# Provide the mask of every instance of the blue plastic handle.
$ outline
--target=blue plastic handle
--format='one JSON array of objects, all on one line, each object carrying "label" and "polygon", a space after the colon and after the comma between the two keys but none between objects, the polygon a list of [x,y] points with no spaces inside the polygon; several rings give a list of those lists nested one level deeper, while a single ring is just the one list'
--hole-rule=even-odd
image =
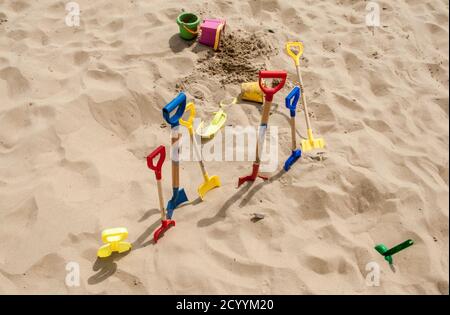
[{"label": "blue plastic handle", "polygon": [[[180,118],[183,116],[186,106],[186,97],[185,93],[181,92],[180,92],[176,98],[174,99],[164,107],[162,111],[164,119],[170,124],[172,128],[178,126]],[[176,112],[171,117],[170,115],[176,108]]]},{"label": "blue plastic handle", "polygon": [[296,86],[288,95],[285,99],[285,102],[286,106],[290,111],[290,115],[291,117],[295,117],[296,111],[296,107],[301,94],[301,90],[300,87]]}]

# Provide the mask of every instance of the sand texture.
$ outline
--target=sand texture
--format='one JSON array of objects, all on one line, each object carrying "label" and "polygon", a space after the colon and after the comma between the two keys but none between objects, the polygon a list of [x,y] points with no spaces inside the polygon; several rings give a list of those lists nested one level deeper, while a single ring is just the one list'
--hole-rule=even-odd
[{"label": "sand texture", "polygon": [[[448,0],[378,1],[381,8],[381,26],[373,30],[365,25],[367,1],[349,0],[324,1],[262,0],[228,1],[130,0],[77,0],[81,8],[81,23],[78,28],[65,25],[65,1],[0,0],[0,294],[119,294],[449,294],[449,163]],[[259,69],[284,69],[289,72],[287,85],[275,96],[269,125],[279,127],[278,167],[269,181],[236,187],[238,177],[251,172],[251,162],[213,161],[206,164],[210,174],[219,175],[223,186],[208,193],[203,203],[197,197],[197,187],[203,179],[195,161],[181,163],[181,184],[191,201],[175,211],[176,225],[155,245],[151,235],[160,223],[155,176],[146,166],[146,156],[161,144],[170,145],[170,129],[164,122],[160,110],[182,90],[196,103],[198,116],[207,121],[218,110],[220,101],[239,95],[241,82],[256,80]],[[290,151],[289,113],[283,100],[297,81],[294,63],[284,52],[285,41],[302,40],[306,48],[301,61],[304,85],[315,135],[328,143],[321,160],[315,152],[307,153],[286,173],[280,170]],[[195,41],[185,42],[179,37],[176,19],[183,9],[205,17],[227,18],[223,49],[217,53]],[[126,226],[133,251],[103,260],[96,260],[103,228]],[[258,126],[261,106],[240,101],[227,108],[229,126]],[[416,244],[394,256],[395,270],[373,248],[379,242],[392,246],[411,238]],[[80,286],[70,287],[65,283],[67,262],[80,264]],[[377,262],[381,269],[380,286],[366,286],[367,263]],[[163,188],[166,201],[171,197],[170,164],[167,160],[163,169]],[[303,112],[297,112],[298,137],[306,135]],[[263,220],[251,221],[254,212],[264,214]]]}]

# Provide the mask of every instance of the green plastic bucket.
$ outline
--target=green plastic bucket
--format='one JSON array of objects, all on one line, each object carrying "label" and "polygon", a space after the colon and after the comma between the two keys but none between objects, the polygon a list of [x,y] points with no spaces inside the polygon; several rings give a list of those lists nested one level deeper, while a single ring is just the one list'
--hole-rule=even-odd
[{"label": "green plastic bucket", "polygon": [[192,13],[188,13],[184,12],[177,17],[177,24],[179,25],[180,33],[180,37],[186,40],[192,40],[198,35],[200,20],[196,15]]}]

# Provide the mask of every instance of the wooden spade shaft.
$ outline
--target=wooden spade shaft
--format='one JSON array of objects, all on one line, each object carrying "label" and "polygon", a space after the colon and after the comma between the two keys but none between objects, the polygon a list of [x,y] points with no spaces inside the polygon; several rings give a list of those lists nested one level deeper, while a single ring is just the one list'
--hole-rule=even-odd
[{"label": "wooden spade shaft", "polygon": [[172,188],[179,188],[179,144],[181,136],[180,135],[178,131],[178,127],[173,129],[172,137],[171,139],[172,151],[172,155],[176,154],[176,158],[174,160],[174,156],[172,156]]},{"label": "wooden spade shaft", "polygon": [[292,146],[292,151],[295,151],[297,149],[296,138],[296,131],[295,116],[293,116],[290,121],[291,127]]},{"label": "wooden spade shaft", "polygon": [[190,131],[190,134],[191,142],[194,148],[194,152],[195,154],[199,159],[199,164],[204,178],[207,178],[208,176],[204,163],[199,151],[198,150],[193,132],[191,133]]},{"label": "wooden spade shaft", "polygon": [[161,180],[157,180],[157,186],[158,190],[159,202],[161,214],[161,220],[166,220],[166,212],[165,212],[163,196]]},{"label": "wooden spade shaft", "polygon": [[[270,100],[270,102],[265,100],[261,120],[259,133],[264,128],[268,128],[268,122],[270,114],[270,111],[272,103]],[[265,130],[263,134],[258,134],[258,136],[256,148],[256,156],[255,163],[258,164],[260,163],[260,147],[261,149],[264,147],[265,137]],[[259,143],[259,142],[261,138],[261,143]]]},{"label": "wooden spade shaft", "polygon": [[307,102],[306,101],[305,90],[303,85],[301,73],[300,69],[300,65],[297,65],[296,68],[299,82],[302,94],[301,92],[301,94],[302,102],[304,110],[305,117],[306,121],[307,129],[311,129],[310,118],[309,118]]}]

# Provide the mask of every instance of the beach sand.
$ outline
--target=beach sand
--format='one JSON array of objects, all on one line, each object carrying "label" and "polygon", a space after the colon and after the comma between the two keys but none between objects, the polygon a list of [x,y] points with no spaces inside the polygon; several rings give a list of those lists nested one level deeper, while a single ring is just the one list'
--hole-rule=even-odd
[{"label": "beach sand", "polygon": [[[373,29],[365,24],[367,1],[290,1],[286,0],[248,1],[175,1],[171,0],[135,1],[76,0],[81,9],[79,28],[65,25],[65,1],[0,0],[0,293],[5,294],[435,294],[449,294],[449,182],[448,1],[380,1],[381,26]],[[209,192],[202,203],[197,197],[197,186],[203,182],[196,162],[181,162],[181,184],[191,201],[175,211],[176,225],[155,245],[151,235],[160,223],[155,176],[146,166],[146,156],[162,143],[170,148],[170,129],[164,123],[160,110],[182,90],[196,103],[198,116],[207,121],[219,107],[219,101],[239,95],[242,80],[256,80],[260,68],[289,71],[286,86],[275,96],[270,125],[279,127],[278,166],[270,180],[236,188],[237,178],[250,172],[252,162],[212,161],[206,164],[209,174],[220,175],[222,187]],[[286,41],[302,40],[305,46],[301,67],[315,136],[324,138],[327,145],[321,161],[314,152],[305,154],[286,174],[280,170],[290,151],[289,113],[283,101],[297,80],[293,61],[283,52]],[[180,39],[176,19],[183,9],[203,17],[219,17],[227,19],[226,33],[236,45],[253,40],[263,43],[243,58],[231,60],[231,67],[208,47]],[[126,226],[133,250],[101,261],[96,258],[103,228]],[[240,102],[227,108],[229,126],[257,126],[260,119],[260,105]],[[390,247],[411,238],[416,244],[394,256],[395,270],[373,248],[381,242]],[[367,286],[367,265],[375,261],[380,267],[380,286]],[[80,265],[80,286],[66,285],[67,263]],[[166,161],[163,170],[163,186],[166,202],[171,195],[170,162]],[[303,111],[296,116],[300,136],[306,134]],[[266,215],[256,223],[251,219],[254,212]]]}]

